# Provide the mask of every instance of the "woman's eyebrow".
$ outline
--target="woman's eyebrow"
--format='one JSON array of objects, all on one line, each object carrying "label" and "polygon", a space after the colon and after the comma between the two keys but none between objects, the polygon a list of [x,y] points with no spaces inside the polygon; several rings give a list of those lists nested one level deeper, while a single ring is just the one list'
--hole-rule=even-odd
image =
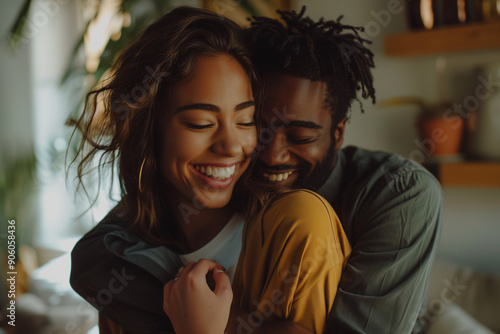
[{"label": "woman's eyebrow", "polygon": [[255,106],[255,102],[251,100],[244,102],[239,104],[236,106],[235,111],[239,111],[250,107]]},{"label": "woman's eyebrow", "polygon": [[[196,103],[192,104],[186,105],[180,107],[175,110],[175,113],[177,113],[189,110],[202,110],[214,112],[220,112],[220,108],[217,106],[212,104],[204,103]],[[243,102],[239,104],[235,107],[235,111],[239,111],[248,108],[252,106],[255,106],[255,102],[250,100],[250,101]]]},{"label": "woman's eyebrow", "polygon": [[177,113],[189,110],[203,110],[215,112],[219,112],[221,110],[216,105],[203,103],[196,103],[194,104],[187,105],[179,107],[175,111],[175,113]]}]

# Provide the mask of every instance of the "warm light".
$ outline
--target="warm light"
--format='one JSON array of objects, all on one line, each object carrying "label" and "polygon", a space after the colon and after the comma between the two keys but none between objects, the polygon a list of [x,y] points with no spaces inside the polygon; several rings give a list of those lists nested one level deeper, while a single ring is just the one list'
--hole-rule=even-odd
[{"label": "warm light", "polygon": [[89,73],[92,73],[96,71],[99,65],[101,56],[110,38],[117,41],[121,35],[121,31],[122,27],[130,25],[130,14],[121,12],[121,6],[122,0],[102,0],[98,9],[98,15],[90,23],[84,37],[84,41],[86,57],[86,68]]},{"label": "warm light", "polygon": [[433,27],[434,23],[434,16],[432,6],[432,0],[422,0],[420,3],[420,10],[421,16],[424,26],[426,29],[430,29]]},{"label": "warm light", "polygon": [[466,1],[464,0],[457,0],[458,12],[458,17],[460,22],[462,23],[466,22]]}]

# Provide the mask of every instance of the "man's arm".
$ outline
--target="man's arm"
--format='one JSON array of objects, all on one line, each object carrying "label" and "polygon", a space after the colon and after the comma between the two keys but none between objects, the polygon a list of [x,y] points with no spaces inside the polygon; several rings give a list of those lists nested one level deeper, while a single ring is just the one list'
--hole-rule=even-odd
[{"label": "man's arm", "polygon": [[430,272],[439,237],[442,199],[441,189],[437,181],[425,171],[413,171],[383,176],[367,197],[365,206],[357,214],[353,224],[355,240],[353,244],[353,251],[343,274],[332,312],[329,319],[329,329],[336,333],[410,333],[420,310],[425,301]]},{"label": "man's arm", "polygon": [[122,229],[119,218],[111,212],[108,216],[78,242],[72,252],[72,264],[70,282],[74,290],[95,307],[100,314],[132,332],[145,333],[174,332],[169,320],[163,312],[163,282],[147,271],[121,258],[109,250],[105,244],[105,237],[110,233]]},{"label": "man's arm", "polygon": [[[122,229],[122,220],[111,212],[108,216],[78,242],[72,253],[72,264],[70,281],[73,289],[100,311],[100,318],[105,319],[115,327],[126,328],[129,332],[146,333],[169,333],[173,331],[170,321],[163,311],[163,287],[166,282],[162,282],[150,272],[118,256],[107,248],[104,240],[106,235],[111,232]],[[260,327],[255,330],[253,334],[280,333],[287,333],[306,334],[311,333],[293,322],[285,321],[265,321]],[[249,313],[238,307],[233,307],[226,333],[237,333],[238,318],[243,316],[247,319]]]}]

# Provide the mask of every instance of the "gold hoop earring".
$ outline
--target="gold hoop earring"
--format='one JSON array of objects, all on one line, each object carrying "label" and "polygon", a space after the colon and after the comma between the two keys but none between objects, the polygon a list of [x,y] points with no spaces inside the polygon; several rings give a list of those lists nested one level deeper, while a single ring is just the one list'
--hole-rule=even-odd
[{"label": "gold hoop earring", "polygon": [[141,184],[142,178],[142,174],[144,165],[145,163],[146,159],[145,157],[142,163],[140,168],[138,184],[139,192],[141,192],[142,194],[143,190]]}]

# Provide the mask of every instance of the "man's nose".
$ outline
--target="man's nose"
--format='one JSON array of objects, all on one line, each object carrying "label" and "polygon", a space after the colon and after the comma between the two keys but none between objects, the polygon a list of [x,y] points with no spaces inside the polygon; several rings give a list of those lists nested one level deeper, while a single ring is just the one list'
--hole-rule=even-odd
[{"label": "man's nose", "polygon": [[267,143],[263,142],[262,145],[263,149],[259,155],[260,160],[268,166],[272,166],[286,164],[290,162],[290,154],[288,150],[288,144],[285,137],[283,133],[276,132],[271,140]]}]

